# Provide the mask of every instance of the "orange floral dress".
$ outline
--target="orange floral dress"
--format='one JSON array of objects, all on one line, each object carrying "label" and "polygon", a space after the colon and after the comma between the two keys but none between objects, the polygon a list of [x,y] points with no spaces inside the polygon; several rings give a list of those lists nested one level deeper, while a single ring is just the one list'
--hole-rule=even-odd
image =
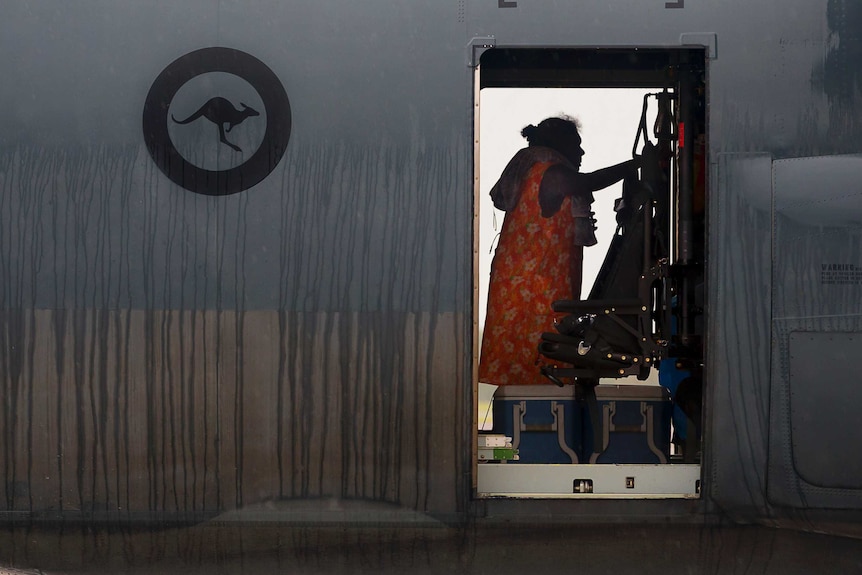
[{"label": "orange floral dress", "polygon": [[517,206],[506,213],[491,269],[487,312],[482,341],[479,370],[479,381],[496,385],[548,384],[548,380],[541,375],[538,348],[542,332],[554,331],[554,319],[566,315],[551,311],[551,302],[560,299],[573,299],[570,278],[574,231],[574,222],[569,197],[564,200],[559,211],[550,218],[542,217],[539,202],[539,189],[544,173],[552,162],[539,162],[532,167],[524,181]]}]

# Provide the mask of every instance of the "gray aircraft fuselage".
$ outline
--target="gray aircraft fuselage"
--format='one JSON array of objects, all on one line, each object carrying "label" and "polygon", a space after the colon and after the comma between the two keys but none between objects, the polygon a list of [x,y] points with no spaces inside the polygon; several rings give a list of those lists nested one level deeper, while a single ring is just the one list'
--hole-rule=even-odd
[{"label": "gray aircraft fuselage", "polygon": [[[856,425],[862,392],[854,359],[862,356],[862,44],[862,10],[852,0],[599,0],[588,2],[465,0],[419,2],[137,1],[82,0],[72,3],[13,0],[0,23],[0,338],[0,462],[5,490],[0,516],[84,521],[199,521],[274,501],[363,500],[454,522],[470,517],[587,521],[603,517],[724,518],[847,533],[862,517],[862,434]],[[475,92],[487,53],[528,49],[697,51],[703,58],[707,112],[705,412],[701,499],[694,501],[524,501],[473,498],[473,205]]]}]

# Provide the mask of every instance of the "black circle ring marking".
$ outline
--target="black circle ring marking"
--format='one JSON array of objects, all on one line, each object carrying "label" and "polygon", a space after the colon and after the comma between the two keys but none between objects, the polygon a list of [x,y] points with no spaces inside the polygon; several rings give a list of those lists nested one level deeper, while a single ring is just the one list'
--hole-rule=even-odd
[{"label": "black circle ring marking", "polygon": [[[233,49],[221,47],[212,47],[194,51],[175,60],[160,73],[149,90],[143,110],[143,128],[145,143],[152,158],[169,179],[192,192],[215,196],[229,195],[248,189],[262,181],[273,171],[285,152],[291,133],[291,111],[288,96],[277,76],[262,62],[249,54]],[[223,171],[206,170],[190,163],[178,152],[168,133],[168,113],[171,102],[180,88],[196,76],[212,72],[224,72],[238,76],[248,82],[259,94],[266,110],[267,125],[261,144],[251,157],[242,164]]]}]

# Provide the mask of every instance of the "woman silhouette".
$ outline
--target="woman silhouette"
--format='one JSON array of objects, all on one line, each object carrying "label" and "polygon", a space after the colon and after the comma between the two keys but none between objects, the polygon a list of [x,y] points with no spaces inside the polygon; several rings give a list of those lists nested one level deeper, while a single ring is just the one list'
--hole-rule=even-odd
[{"label": "woman silhouette", "polygon": [[542,332],[553,331],[554,318],[562,315],[551,311],[551,302],[561,299],[579,299],[580,295],[584,247],[596,244],[594,221],[590,208],[593,192],[612,185],[638,169],[640,160],[635,159],[587,174],[580,173],[581,160],[584,154],[576,121],[569,118],[549,118],[538,124],[525,127],[521,132],[529,145],[515,154],[491,192],[495,207],[506,212],[491,268],[487,312],[480,358],[479,381],[496,385],[548,383],[539,370],[537,348]]}]

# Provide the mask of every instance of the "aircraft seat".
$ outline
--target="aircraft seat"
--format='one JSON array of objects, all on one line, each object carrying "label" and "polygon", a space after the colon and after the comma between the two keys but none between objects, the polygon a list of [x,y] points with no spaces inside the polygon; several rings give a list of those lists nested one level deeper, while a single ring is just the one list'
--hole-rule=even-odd
[{"label": "aircraft seat", "polygon": [[567,379],[593,386],[601,378],[617,378],[633,375],[645,380],[654,362],[664,354],[665,339],[661,335],[663,294],[661,280],[667,273],[667,258],[658,258],[653,255],[662,250],[655,233],[654,220],[660,216],[651,185],[632,177],[624,182],[622,199],[617,200],[617,229],[588,299],[579,301],[561,300],[553,302],[552,309],[569,314],[556,324],[557,333],[542,333],[539,353],[551,362],[542,367],[543,374],[559,386]]}]

